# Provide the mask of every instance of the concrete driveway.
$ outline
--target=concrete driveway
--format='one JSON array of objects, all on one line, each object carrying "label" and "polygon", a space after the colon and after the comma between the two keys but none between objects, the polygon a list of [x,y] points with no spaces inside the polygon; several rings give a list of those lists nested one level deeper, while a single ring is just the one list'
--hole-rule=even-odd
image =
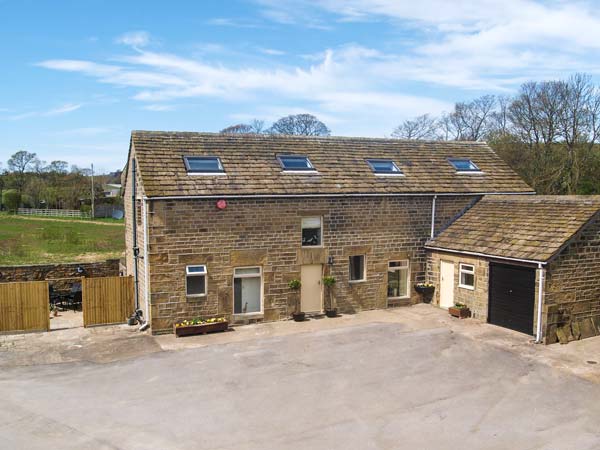
[{"label": "concrete driveway", "polygon": [[[350,321],[345,325],[304,325],[307,331],[235,341],[225,335],[213,339],[229,339],[229,343],[149,353],[126,360],[98,363],[85,361],[35,366],[3,367],[0,376],[0,449],[400,449],[597,449],[600,445],[600,386],[532,358],[471,337],[450,326],[417,326],[407,321]],[[528,339],[515,333],[509,339]],[[280,326],[295,327],[292,322]],[[324,319],[324,324],[337,323]],[[182,340],[172,342],[202,342]]]}]

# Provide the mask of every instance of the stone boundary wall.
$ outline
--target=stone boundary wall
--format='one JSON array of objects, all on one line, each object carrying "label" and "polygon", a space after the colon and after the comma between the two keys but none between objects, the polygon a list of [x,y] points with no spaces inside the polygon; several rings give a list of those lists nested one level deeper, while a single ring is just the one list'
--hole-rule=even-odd
[{"label": "stone boundary wall", "polygon": [[[111,259],[105,261],[86,263],[63,263],[36,265],[0,266],[0,283],[34,281],[48,281],[55,291],[70,291],[72,283],[83,276],[88,277],[97,277],[120,276],[120,268],[119,259]],[[78,268],[83,268],[83,273],[78,273]]]}]

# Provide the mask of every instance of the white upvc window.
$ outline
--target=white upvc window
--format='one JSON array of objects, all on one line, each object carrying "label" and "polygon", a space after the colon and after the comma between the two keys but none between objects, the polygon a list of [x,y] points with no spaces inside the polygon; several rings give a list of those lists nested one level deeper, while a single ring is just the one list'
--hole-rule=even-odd
[{"label": "white upvc window", "polygon": [[410,297],[410,265],[408,260],[400,260],[398,261],[390,261],[388,264],[388,298],[393,299],[404,299]]},{"label": "white upvc window", "polygon": [[233,294],[234,302],[233,308],[234,314],[261,314],[263,311],[263,298],[262,271],[261,267],[241,267],[234,269],[234,290]]},{"label": "white upvc window", "polygon": [[207,291],[207,269],[205,265],[196,265],[192,266],[186,266],[186,296],[193,296],[197,297],[201,296],[205,296]]},{"label": "white upvc window", "polygon": [[302,237],[302,247],[317,247],[322,246],[322,217],[306,217],[301,219]]},{"label": "white upvc window", "polygon": [[366,255],[354,255],[349,257],[349,282],[359,282],[366,281]]},{"label": "white upvc window", "polygon": [[474,290],[475,286],[475,268],[473,264],[468,264],[460,263],[459,268],[459,287],[467,289]]}]

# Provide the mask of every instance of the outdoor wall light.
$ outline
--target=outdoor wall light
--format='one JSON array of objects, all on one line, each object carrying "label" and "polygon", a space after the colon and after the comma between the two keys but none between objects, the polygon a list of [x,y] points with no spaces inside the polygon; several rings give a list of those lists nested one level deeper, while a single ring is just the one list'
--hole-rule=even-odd
[{"label": "outdoor wall light", "polygon": [[333,265],[334,263],[334,257],[331,255],[329,255],[327,261],[328,265]]}]

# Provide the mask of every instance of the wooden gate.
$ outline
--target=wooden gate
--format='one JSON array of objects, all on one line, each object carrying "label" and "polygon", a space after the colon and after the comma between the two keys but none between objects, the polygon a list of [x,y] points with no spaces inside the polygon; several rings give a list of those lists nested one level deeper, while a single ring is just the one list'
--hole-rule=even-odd
[{"label": "wooden gate", "polygon": [[84,326],[105,325],[109,324],[124,323],[127,319],[134,311],[134,286],[132,277],[101,277],[99,278],[82,278],[82,297]]},{"label": "wooden gate", "polygon": [[49,290],[47,281],[38,281],[34,282],[26,282],[0,283],[0,332],[23,331],[49,331],[50,327],[49,300]]}]

